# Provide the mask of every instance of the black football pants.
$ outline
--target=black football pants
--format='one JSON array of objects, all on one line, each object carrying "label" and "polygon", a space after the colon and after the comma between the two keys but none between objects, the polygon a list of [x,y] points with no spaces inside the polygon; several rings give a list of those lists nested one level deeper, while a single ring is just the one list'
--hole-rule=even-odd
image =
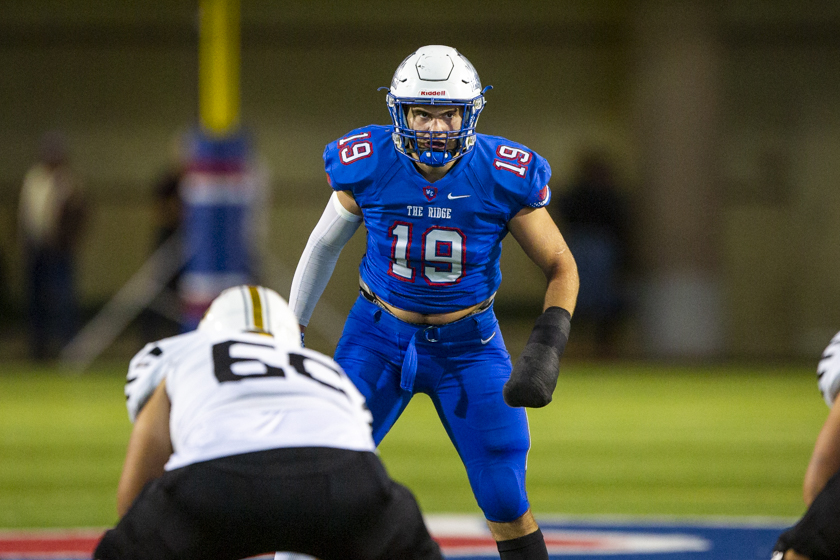
[{"label": "black football pants", "polygon": [[383,466],[374,453],[328,448],[288,448],[239,455],[198,463],[168,472],[146,486],[118,525],[105,533],[94,554],[94,560],[235,560],[276,551],[302,552],[324,560],[443,560],[439,548],[429,535],[416,502],[409,490],[389,478]]}]

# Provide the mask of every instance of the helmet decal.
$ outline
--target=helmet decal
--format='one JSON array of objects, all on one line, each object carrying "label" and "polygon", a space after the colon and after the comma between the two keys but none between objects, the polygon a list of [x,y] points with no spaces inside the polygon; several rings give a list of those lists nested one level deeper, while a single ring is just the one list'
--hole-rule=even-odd
[{"label": "helmet decal", "polygon": [[420,80],[427,81],[445,81],[449,79],[454,68],[454,63],[448,55],[437,55],[428,55],[420,58],[416,64],[417,73]]},{"label": "helmet decal", "polygon": [[[248,286],[247,288],[251,303],[252,319],[253,329],[257,331],[266,331],[265,327],[269,322],[263,320],[263,307],[261,301],[260,295],[256,286]],[[268,310],[268,306],[266,306],[266,313]]]},{"label": "helmet decal", "polygon": [[393,76],[390,90],[395,90],[398,86],[399,83],[406,82],[408,78],[402,76],[404,68],[409,61],[411,57],[411,55],[405,59],[404,59]]},{"label": "helmet decal", "polygon": [[300,344],[300,331],[297,319],[284,299],[273,290],[262,286],[241,285],[226,289],[214,299],[198,326],[198,330],[215,331],[251,332],[269,335],[291,344]]}]

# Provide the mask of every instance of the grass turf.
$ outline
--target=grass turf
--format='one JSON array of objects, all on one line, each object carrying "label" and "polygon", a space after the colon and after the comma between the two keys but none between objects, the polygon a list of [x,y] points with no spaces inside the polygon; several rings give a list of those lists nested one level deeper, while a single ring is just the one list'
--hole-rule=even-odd
[{"label": "grass turf", "polygon": [[[801,481],[817,433],[827,412],[816,389],[814,371],[804,368],[676,367],[660,365],[566,365],[551,406],[529,412],[532,441],[527,479],[530,500],[535,514],[755,515],[796,516],[802,512]],[[415,399],[380,448],[391,474],[414,490],[425,511],[477,511],[462,468],[440,425],[428,398]]]},{"label": "grass turf", "polygon": [[[802,513],[801,480],[818,431],[828,411],[817,393],[813,368],[716,366],[696,367],[641,364],[590,365],[567,362],[551,406],[529,412],[532,439],[528,475],[529,494],[535,514],[751,515],[796,516]],[[115,491],[130,430],[122,390],[125,364],[103,365],[81,376],[62,376],[56,369],[5,363],[0,378],[0,528],[106,526],[115,523]],[[479,513],[462,467],[427,397],[418,395],[380,447],[382,458],[392,476],[412,488],[426,512]]]}]

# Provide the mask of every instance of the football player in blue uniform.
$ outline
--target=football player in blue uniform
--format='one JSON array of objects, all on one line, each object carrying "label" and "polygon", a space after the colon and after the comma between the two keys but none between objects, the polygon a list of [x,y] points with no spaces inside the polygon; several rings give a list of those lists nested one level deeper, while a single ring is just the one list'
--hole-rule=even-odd
[{"label": "football player in blue uniform", "polygon": [[[544,539],[531,513],[525,487],[525,469],[530,440],[525,407],[545,407],[552,398],[578,292],[576,262],[548,212],[550,167],[546,160],[525,146],[503,138],[475,133],[477,120],[486,103],[478,73],[467,59],[453,48],[435,45],[421,48],[406,58],[395,73],[385,100],[394,125],[362,127],[329,144],[324,151],[325,167],[333,193],[299,260],[289,300],[303,331],[333,271],[340,252],[363,221],[367,232],[367,248],[360,265],[360,296],[349,315],[334,357],[364,394],[373,415],[373,440],[380,442],[416,392],[428,393],[466,468],[473,493],[486,518],[503,560],[548,558]],[[492,307],[501,280],[500,263],[502,241],[509,231],[548,281],[543,308],[524,350],[513,368]]]}]

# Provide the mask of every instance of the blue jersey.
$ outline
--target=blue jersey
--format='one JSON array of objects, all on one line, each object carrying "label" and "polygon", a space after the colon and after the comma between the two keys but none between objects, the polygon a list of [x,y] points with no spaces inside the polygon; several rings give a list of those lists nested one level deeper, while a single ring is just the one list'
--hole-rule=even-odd
[{"label": "blue jersey", "polygon": [[424,314],[444,313],[463,309],[484,301],[495,293],[501,283],[500,256],[509,220],[525,207],[542,207],[549,203],[550,166],[545,159],[522,145],[503,138],[477,134],[475,147],[458,161],[443,178],[431,184],[426,181],[410,160],[397,152],[392,142],[392,126],[368,126],[354,131],[327,146],[324,152],[325,168],[332,188],[337,191],[348,191],[362,210],[367,234],[367,248],[360,265],[360,277],[378,297],[399,308]]}]

